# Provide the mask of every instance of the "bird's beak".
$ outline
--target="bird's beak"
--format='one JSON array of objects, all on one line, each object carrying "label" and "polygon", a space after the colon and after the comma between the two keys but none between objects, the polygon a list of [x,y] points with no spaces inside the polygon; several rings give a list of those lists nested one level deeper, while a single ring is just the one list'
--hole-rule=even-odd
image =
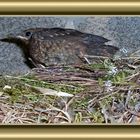
[{"label": "bird's beak", "polygon": [[18,36],[16,36],[12,34],[11,34],[6,37],[0,39],[0,41],[4,42],[13,43],[23,42],[27,41],[27,38],[22,36],[16,35]]},{"label": "bird's beak", "polygon": [[9,35],[5,37],[0,39],[0,41],[5,42],[13,43],[17,41],[17,37],[12,34],[9,34]]}]

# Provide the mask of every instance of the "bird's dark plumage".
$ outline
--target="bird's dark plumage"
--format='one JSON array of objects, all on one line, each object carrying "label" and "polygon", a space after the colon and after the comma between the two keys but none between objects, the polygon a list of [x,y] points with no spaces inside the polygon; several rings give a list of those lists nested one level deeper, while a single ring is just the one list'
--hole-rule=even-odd
[{"label": "bird's dark plumage", "polygon": [[5,42],[14,43],[18,45],[22,49],[25,56],[26,60],[32,64],[33,66],[38,67],[41,65],[60,64],[70,65],[75,64],[79,64],[83,63],[82,58],[85,55],[96,55],[112,57],[118,50],[118,48],[113,46],[107,45],[104,44],[109,41],[109,40],[103,37],[91,34],[85,33],[72,29],[52,28],[35,28],[33,29],[29,29],[24,31],[20,34],[15,36],[16,35],[11,35],[5,38],[1,39],[1,41]]}]

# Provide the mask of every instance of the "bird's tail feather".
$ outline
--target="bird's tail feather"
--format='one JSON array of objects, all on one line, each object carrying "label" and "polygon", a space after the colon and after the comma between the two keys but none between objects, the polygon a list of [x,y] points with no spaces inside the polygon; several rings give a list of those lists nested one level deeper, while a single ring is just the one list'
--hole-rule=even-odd
[{"label": "bird's tail feather", "polygon": [[112,57],[118,50],[119,52],[119,48],[111,45],[104,45],[100,46],[95,46],[91,47],[91,49],[88,48],[87,50],[87,54],[92,55],[103,56]]}]

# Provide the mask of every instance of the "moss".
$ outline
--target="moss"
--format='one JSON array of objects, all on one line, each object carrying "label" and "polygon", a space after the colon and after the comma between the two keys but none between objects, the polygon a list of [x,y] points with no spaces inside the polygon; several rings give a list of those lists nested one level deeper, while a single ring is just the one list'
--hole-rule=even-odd
[{"label": "moss", "polygon": [[[27,102],[27,100],[29,101],[36,102],[40,99],[43,98],[43,94],[41,97],[40,94],[35,94],[35,90],[34,90],[27,85],[30,85],[36,87],[40,87],[54,89],[54,90],[66,92],[72,94],[76,94],[84,90],[84,87],[77,85],[75,86],[62,84],[58,84],[50,83],[38,80],[34,80],[33,77],[24,77],[26,76],[18,78],[16,77],[0,77],[0,91],[5,93],[6,94],[10,96],[9,102],[15,103],[16,102],[22,102],[22,99],[23,95],[25,100],[25,97]],[[3,88],[7,85],[11,87],[10,89],[5,89]],[[54,98],[55,97],[50,98],[50,102],[51,102],[55,99]]]},{"label": "moss", "polygon": [[98,109],[94,112],[89,114],[90,118],[91,118],[93,123],[103,123],[104,122],[104,118],[100,110],[101,109]]},{"label": "moss", "polygon": [[90,68],[94,70],[97,69],[106,69],[103,63],[97,63],[89,65]]},{"label": "moss", "polygon": [[[19,102],[17,101],[21,100],[21,96],[25,94],[29,94],[31,91],[31,89],[25,86],[24,83],[23,84],[20,80],[12,78],[0,77],[0,91],[3,92],[11,97],[9,100],[9,101],[14,103],[15,102]],[[11,88],[6,88],[4,87],[8,86]]]},{"label": "moss", "polygon": [[75,85],[75,86],[63,84],[58,84],[46,82],[40,80],[36,80],[30,79],[23,77],[25,78],[21,78],[21,82],[22,81],[28,84],[36,87],[40,87],[53,89],[59,91],[67,92],[68,93],[75,94],[80,92],[84,90],[84,87],[79,85]]}]

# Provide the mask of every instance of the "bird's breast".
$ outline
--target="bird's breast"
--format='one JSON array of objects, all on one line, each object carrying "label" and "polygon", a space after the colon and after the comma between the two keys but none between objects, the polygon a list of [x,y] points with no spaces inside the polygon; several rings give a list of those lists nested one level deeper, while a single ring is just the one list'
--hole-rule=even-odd
[{"label": "bird's breast", "polygon": [[83,48],[78,42],[74,41],[69,41],[65,39],[60,39],[62,40],[35,40],[30,43],[30,51],[31,57],[35,60],[39,61],[41,63],[45,63],[46,65],[57,64],[73,64],[80,63],[81,61],[79,57],[79,54],[83,54],[85,50]]}]

